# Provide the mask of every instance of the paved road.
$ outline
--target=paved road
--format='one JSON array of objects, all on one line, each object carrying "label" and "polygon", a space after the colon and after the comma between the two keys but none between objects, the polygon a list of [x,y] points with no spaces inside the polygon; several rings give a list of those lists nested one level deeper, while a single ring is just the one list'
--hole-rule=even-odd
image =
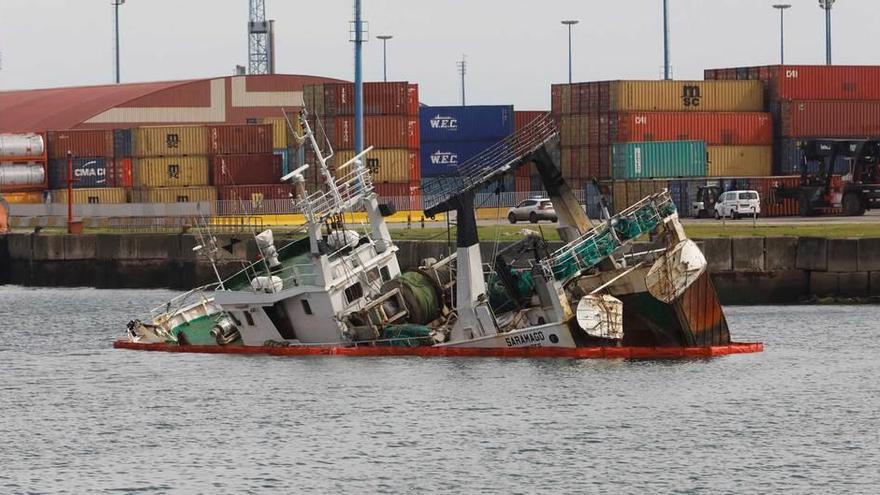
[{"label": "paved road", "polygon": [[[812,225],[865,223],[880,223],[880,210],[867,212],[864,216],[854,217],[833,216],[817,217],[793,217],[759,218],[755,221],[755,225]],[[712,219],[696,219],[686,218],[683,223],[687,225],[717,225],[723,221]],[[728,220],[724,223],[732,225],[752,225],[752,219]],[[426,228],[447,226],[445,221],[425,222]],[[495,219],[489,220],[478,220],[478,226],[490,226],[498,224]],[[405,228],[407,224],[401,223],[389,224],[391,228]],[[529,222],[518,222],[517,225],[529,226]],[[508,225],[506,219],[501,218],[500,224]],[[540,225],[550,225],[550,222],[541,222]]]}]

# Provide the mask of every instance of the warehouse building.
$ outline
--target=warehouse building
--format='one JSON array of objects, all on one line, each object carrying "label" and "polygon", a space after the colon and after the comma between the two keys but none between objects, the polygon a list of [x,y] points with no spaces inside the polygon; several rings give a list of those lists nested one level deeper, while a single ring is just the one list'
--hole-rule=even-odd
[{"label": "warehouse building", "polygon": [[234,124],[281,116],[283,107],[288,112],[298,111],[302,105],[302,90],[304,86],[339,81],[331,78],[301,75],[277,75],[232,76],[193,80],[9,91],[0,91],[0,132],[42,132],[52,130],[87,129],[112,129],[175,124]]}]

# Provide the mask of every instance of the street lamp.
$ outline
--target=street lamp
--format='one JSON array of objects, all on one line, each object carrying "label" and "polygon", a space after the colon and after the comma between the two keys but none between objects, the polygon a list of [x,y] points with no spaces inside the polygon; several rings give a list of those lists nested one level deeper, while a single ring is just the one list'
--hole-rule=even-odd
[{"label": "street lamp", "polygon": [[774,9],[778,9],[780,13],[780,64],[784,66],[784,14],[785,10],[791,8],[791,4],[774,4],[773,7]]},{"label": "street lamp", "polygon": [[831,30],[831,11],[835,0],[819,0],[819,7],[825,11],[826,15],[826,65],[832,65],[832,53]]},{"label": "street lamp", "polygon": [[116,84],[120,84],[120,44],[119,21],[119,6],[125,3],[125,0],[113,0],[112,4],[115,9],[115,60],[116,64],[115,69],[115,80]]},{"label": "street lamp", "polygon": [[669,17],[668,0],[663,0],[663,35],[664,65],[664,80],[670,80],[671,78],[670,56],[669,37]]},{"label": "street lamp", "polygon": [[560,22],[568,27],[568,69],[569,75],[568,80],[571,85],[572,81],[572,27],[580,22],[577,20],[564,20]]},{"label": "street lamp", "polygon": [[386,47],[387,41],[394,37],[390,35],[378,35],[377,38],[382,40],[383,46],[383,78],[384,82],[387,82],[387,51]]}]

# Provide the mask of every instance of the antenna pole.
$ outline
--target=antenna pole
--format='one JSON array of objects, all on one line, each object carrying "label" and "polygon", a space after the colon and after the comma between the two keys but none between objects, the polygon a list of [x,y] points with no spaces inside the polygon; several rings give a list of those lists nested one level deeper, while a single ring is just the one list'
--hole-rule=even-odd
[{"label": "antenna pole", "polygon": [[463,55],[461,61],[457,62],[458,71],[460,75],[461,79],[461,96],[462,106],[466,106],[465,76],[467,71],[466,55]]}]

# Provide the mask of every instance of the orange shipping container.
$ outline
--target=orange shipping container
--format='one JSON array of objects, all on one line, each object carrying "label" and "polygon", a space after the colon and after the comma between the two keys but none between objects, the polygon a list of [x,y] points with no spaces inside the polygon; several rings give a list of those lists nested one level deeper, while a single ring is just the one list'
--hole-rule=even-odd
[{"label": "orange shipping container", "polygon": [[773,145],[773,125],[771,115],[767,113],[749,112],[637,112],[619,114],[616,142],[675,141],[704,141],[709,145]]},{"label": "orange shipping container", "polygon": [[[386,149],[401,148],[415,150],[419,150],[419,125],[418,118],[407,116],[366,116],[364,120],[364,147],[372,146],[378,149]],[[335,147],[340,150],[354,149],[354,117],[339,117],[335,119]]]},{"label": "orange shipping container", "polygon": [[[420,181],[420,175],[419,152],[405,149],[395,149],[389,150],[379,149],[370,151],[365,157],[365,166],[371,171],[373,183],[407,183]],[[356,154],[352,151],[339,151],[335,158],[334,165],[337,167],[351,160]]]},{"label": "orange shipping container", "polygon": [[40,191],[31,191],[27,192],[4,192],[0,193],[0,198],[1,198],[11,204],[37,204],[43,202],[43,193]]},{"label": "orange shipping container", "polygon": [[234,125],[213,125],[208,127],[209,154],[252,154],[271,153],[273,148],[273,127],[269,124],[238,124]]},{"label": "orange shipping container", "polygon": [[68,131],[53,131],[48,133],[48,144],[49,158],[66,158],[68,151],[75,157],[114,157],[113,130],[70,130]]},{"label": "orange shipping container", "polygon": [[185,156],[183,157],[164,157],[140,158],[135,160],[133,170],[133,183],[135,187],[177,187],[209,185],[208,160],[206,156]]},{"label": "orange shipping container", "polygon": [[208,151],[208,136],[207,129],[203,126],[174,126],[172,127],[144,127],[132,129],[132,139],[134,146],[134,156],[139,157],[205,155]]},{"label": "orange shipping container", "polygon": [[132,203],[175,203],[184,202],[188,203],[195,202],[213,202],[217,200],[217,190],[213,187],[161,187],[163,188],[140,189],[131,190]]},{"label": "orange shipping container", "polygon": [[707,150],[708,156],[708,177],[756,177],[772,175],[772,146],[708,146]]}]

